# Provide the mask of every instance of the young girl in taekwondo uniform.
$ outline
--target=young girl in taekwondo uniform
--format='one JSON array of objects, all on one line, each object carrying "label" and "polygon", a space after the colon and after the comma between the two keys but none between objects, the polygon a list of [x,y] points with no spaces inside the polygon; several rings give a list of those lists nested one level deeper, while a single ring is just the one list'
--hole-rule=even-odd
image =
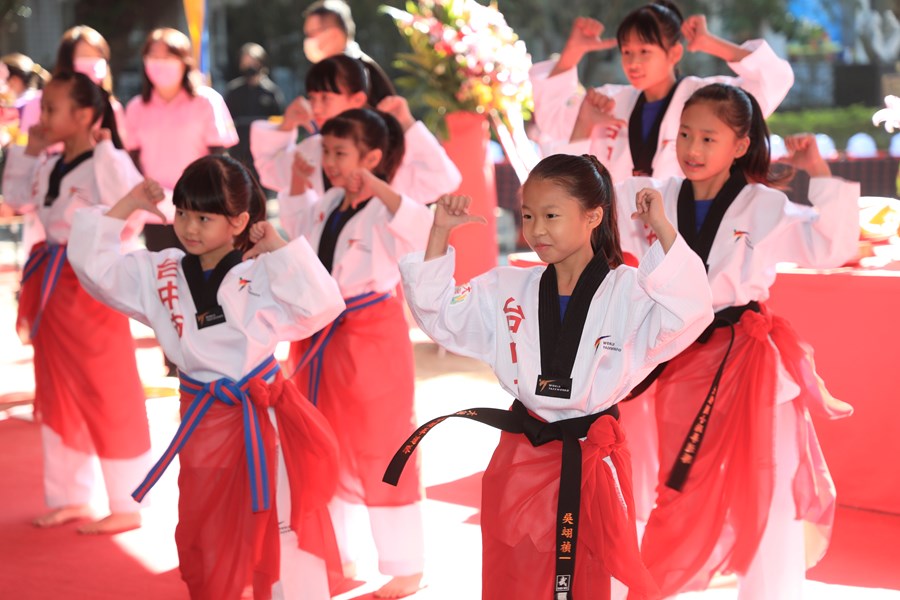
[{"label": "young girl in taekwondo uniform", "polygon": [[[336,280],[347,303],[347,311],[327,330],[290,350],[298,384],[310,394],[335,431],[341,447],[341,473],[338,493],[331,505],[336,534],[348,572],[352,571],[360,519],[368,515],[379,558],[379,570],[394,577],[374,594],[378,597],[402,597],[418,590],[424,565],[424,545],[418,473],[399,489],[384,485],[379,476],[399,443],[415,425],[413,357],[402,301],[394,293],[400,280],[397,264],[401,255],[424,248],[432,217],[430,209],[394,191],[389,184],[404,154],[403,131],[394,117],[366,108],[349,110],[326,122],[322,128],[323,170],[335,186],[320,198],[312,189],[280,202],[280,219],[290,236],[306,235],[317,250],[320,259]],[[308,184],[298,169],[292,186],[297,194]]]},{"label": "young girl in taekwondo uniform", "polygon": [[[143,392],[135,360],[135,348],[127,319],[90,297],[80,285],[67,260],[67,243],[72,239],[71,224],[76,208],[107,203],[128,191],[141,178],[127,154],[114,146],[115,121],[107,95],[84,74],[65,73],[55,76],[43,92],[40,124],[31,128],[27,147],[11,147],[3,183],[9,201],[18,211],[35,213],[46,232],[46,241],[35,245],[25,266],[18,318],[20,333],[34,344],[35,414],[41,418],[45,498],[52,511],[34,521],[44,528],[87,516],[94,485],[95,457],[99,459],[109,498],[110,517],[80,528],[82,532],[98,533],[130,529],[140,525],[139,507],[129,495],[150,463],[150,440]],[[60,142],[64,152],[48,156],[43,149]],[[137,227],[130,226],[122,237],[133,242]],[[95,138],[95,124],[101,121],[106,133]]]},{"label": "young girl in taekwondo uniform", "polygon": [[[312,66],[306,77],[306,88],[309,99],[298,97],[289,106],[280,125],[257,120],[251,127],[251,150],[262,185],[288,195],[294,167],[304,168],[314,191],[321,196],[332,185],[322,168],[322,137],[317,131],[326,121],[349,109],[370,106],[393,115],[403,127],[406,151],[392,183],[394,189],[426,203],[432,202],[441,195],[455,190],[461,182],[461,175],[440,144],[423,123],[414,119],[404,98],[396,95],[379,98],[371,96],[368,72],[362,61],[345,55],[335,55]],[[317,133],[295,144],[299,125]]]},{"label": "young girl in taekwondo uniform", "polygon": [[[401,264],[405,293],[416,320],[435,341],[449,350],[490,363],[504,389],[517,398],[511,411],[477,408],[452,415],[476,419],[504,430],[483,481],[482,516],[483,552],[483,599],[609,599],[611,575],[653,598],[655,587],[639,559],[626,437],[617,424],[617,404],[658,362],[668,360],[687,347],[713,318],[703,265],[663,214],[660,195],[652,190],[638,192],[636,217],[647,223],[660,237],[638,269],[623,265],[618,239],[614,191],[607,170],[592,156],[553,155],[538,163],[523,187],[524,234],[529,244],[549,266],[527,269],[500,267],[453,289],[454,252],[447,249],[451,229],[474,218],[467,215],[468,197],[445,197],[439,201],[426,253],[406,257]],[[392,483],[423,433],[444,417],[423,425],[396,455],[384,479]]]},{"label": "young girl in taekwondo uniform", "polygon": [[[535,104],[535,117],[543,134],[556,142],[555,151],[576,154],[587,152],[596,156],[606,165],[616,183],[638,174],[663,178],[683,175],[674,152],[682,105],[696,89],[716,81],[732,83],[750,91],[760,100],[765,115],[771,114],[785,97],[793,82],[793,73],[788,62],[777,57],[764,40],[754,40],[738,46],[709,33],[704,15],[696,15],[684,20],[675,5],[664,0],[639,7],[627,15],[616,32],[616,40],[602,40],[603,24],[588,18],[575,19],[568,42],[558,61],[545,61],[534,66],[531,73]],[[659,466],[653,388],[621,404],[621,424],[629,432],[639,524],[641,531],[653,506]],[[617,42],[628,85],[607,84],[587,91],[586,97],[580,92],[576,66],[587,52],[614,47]],[[682,38],[687,38],[688,50],[707,53],[728,62],[738,77],[680,77],[677,66],[684,53]]]},{"label": "young girl in taekwondo uniform", "polygon": [[[818,268],[837,267],[857,254],[859,184],[833,178],[811,135],[788,139],[793,165],[810,172],[810,207],[794,204],[770,185],[779,182],[770,174],[768,134],[762,111],[751,95],[733,86],[715,84],[696,91],[684,106],[676,151],[687,179],[630,179],[617,190],[626,201],[635,190],[650,186],[659,190],[680,232],[707,266],[717,318],[709,330],[686,351],[670,362],[657,380],[657,412],[660,434],[659,495],[643,540],[643,559],[665,594],[705,588],[716,571],[738,572],[740,599],[800,599],[804,574],[804,521],[812,522],[826,535],[833,519],[834,490],[810,421],[810,410],[834,417],[849,414],[850,406],[831,399],[815,374],[808,349],[784,320],[774,316],[764,307],[779,261],[791,261]],[[620,223],[623,248],[639,257],[647,256],[648,236],[643,228]],[[812,549],[812,560],[820,558],[825,546]]]},{"label": "young girl in taekwondo uniform", "polygon": [[[180,369],[182,422],[173,442],[134,494],[139,501],[180,451],[179,522],[175,533],[181,573],[193,599],[223,600],[280,598],[279,555],[305,578],[306,598],[323,599],[330,597],[322,558],[333,557],[335,570],[340,568],[333,534],[327,514],[327,502],[336,486],[337,448],[328,424],[281,374],[272,354],[278,341],[306,337],[336,317],[344,307],[338,289],[303,238],[285,244],[265,221],[265,196],[243,165],[228,157],[213,154],[193,162],[174,186],[175,231],[188,254],[174,248],[157,253],[142,250],[122,255],[117,241],[124,220],[140,208],[161,214],[154,204],[163,198],[163,188],[150,180],[136,187],[104,215],[101,211],[79,211],[73,227],[72,263],[85,287],[104,302],[153,328],[162,347]],[[291,543],[279,543],[279,513],[289,531]]]}]

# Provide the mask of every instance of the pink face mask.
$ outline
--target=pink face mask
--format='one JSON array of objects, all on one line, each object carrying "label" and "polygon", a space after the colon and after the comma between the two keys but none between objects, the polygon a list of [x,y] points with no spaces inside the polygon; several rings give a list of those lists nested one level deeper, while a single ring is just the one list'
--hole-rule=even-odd
[{"label": "pink face mask", "polygon": [[74,71],[84,74],[91,78],[97,85],[101,84],[108,74],[108,64],[106,60],[102,58],[88,57],[74,58]]},{"label": "pink face mask", "polygon": [[183,79],[185,66],[180,60],[165,58],[160,59],[154,58],[145,58],[144,63],[145,70],[150,81],[155,88],[169,89],[180,85]]}]

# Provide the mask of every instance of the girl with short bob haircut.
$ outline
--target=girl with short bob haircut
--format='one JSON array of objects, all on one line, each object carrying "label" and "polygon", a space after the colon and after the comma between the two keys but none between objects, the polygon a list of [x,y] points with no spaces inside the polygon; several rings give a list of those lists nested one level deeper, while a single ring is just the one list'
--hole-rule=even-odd
[{"label": "girl with short bob haircut", "polygon": [[117,241],[123,221],[139,210],[162,215],[156,205],[164,196],[163,187],[149,179],[135,187],[108,211],[81,211],[76,215],[71,256],[79,278],[97,299],[153,328],[164,352],[177,364],[180,381],[182,422],[170,446],[133,493],[141,501],[177,453],[180,457],[178,524],[175,534],[181,574],[193,599],[240,598],[251,589],[253,597],[269,598],[286,571],[280,569],[279,554],[290,557],[290,568],[303,571],[309,598],[329,598],[325,559],[338,559],[326,506],[336,484],[337,449],[333,434],[321,416],[282,374],[272,354],[278,341],[304,338],[333,319],[344,307],[337,288],[303,237],[286,244],[265,219],[265,195],[244,165],[227,156],[211,155],[194,160],[174,186],[175,232],[186,251],[174,248],[156,252],[141,250],[122,255]]},{"label": "girl with short bob haircut", "polygon": [[[195,160],[209,154],[219,154],[238,142],[235,126],[222,96],[210,87],[203,85],[193,58],[190,40],[180,31],[169,28],[158,28],[149,33],[142,49],[143,70],[141,94],[128,102],[126,109],[128,128],[127,147],[145,176],[158,182],[165,189],[171,191],[186,168]],[[148,249],[155,251],[179,245],[174,232],[154,215],[150,215],[145,234]],[[174,207],[167,199],[159,207],[170,223],[174,216]]]},{"label": "girl with short bob haircut", "polygon": [[[472,419],[504,430],[483,479],[481,528],[483,547],[482,599],[610,598],[610,577],[626,583],[636,598],[655,598],[656,588],[639,558],[627,439],[618,422],[618,404],[659,362],[673,357],[689,345],[713,317],[703,265],[666,218],[659,194],[652,190],[636,191],[637,210],[623,218],[639,218],[659,237],[638,269],[623,265],[617,225],[617,199],[608,170],[593,156],[551,155],[534,167],[523,187],[522,204],[524,238],[547,266],[528,268],[498,267],[457,287],[453,279],[455,250],[447,246],[453,228],[481,219],[468,214],[469,197],[447,195],[438,202],[426,252],[408,256],[400,263],[406,297],[417,323],[437,343],[451,351],[489,363],[503,388],[516,399],[510,411],[477,407],[448,415]],[[395,483],[404,464],[424,434],[446,416],[422,425],[396,453],[384,480]]]}]

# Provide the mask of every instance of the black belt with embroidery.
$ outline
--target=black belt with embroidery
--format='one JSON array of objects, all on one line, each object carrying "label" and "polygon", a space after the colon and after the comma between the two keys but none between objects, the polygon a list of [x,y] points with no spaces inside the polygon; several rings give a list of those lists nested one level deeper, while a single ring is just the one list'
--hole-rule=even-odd
[{"label": "black belt with embroidery", "polygon": [[731,335],[727,349],[714,376],[710,389],[693,422],[677,455],[675,462],[665,484],[674,490],[681,491],[685,483],[707,430],[720,382],[726,363],[734,342],[735,333],[734,325],[738,323],[742,315],[747,311],[760,312],[760,304],[754,300],[746,305],[726,308],[716,313],[713,321],[697,339],[697,343],[706,343],[717,328],[730,327]]},{"label": "black belt with embroidery", "polygon": [[407,440],[394,456],[382,480],[392,485],[396,485],[406,463],[424,436],[438,424],[451,417],[461,417],[477,421],[509,433],[524,434],[534,447],[553,441],[562,441],[562,451],[557,519],[556,548],[556,570],[553,600],[564,598],[571,600],[574,575],[581,492],[581,470],[582,464],[580,438],[586,437],[592,424],[603,415],[619,418],[618,406],[614,406],[602,412],[581,417],[552,422],[545,422],[529,414],[526,408],[519,400],[515,400],[510,410],[491,408],[473,408],[436,418],[420,426]]}]

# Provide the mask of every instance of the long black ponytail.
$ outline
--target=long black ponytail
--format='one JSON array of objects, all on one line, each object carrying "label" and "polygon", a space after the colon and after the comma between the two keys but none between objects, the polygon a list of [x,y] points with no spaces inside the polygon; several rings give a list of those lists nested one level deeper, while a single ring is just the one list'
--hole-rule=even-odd
[{"label": "long black ponytail", "polygon": [[112,141],[116,148],[122,149],[123,145],[119,135],[116,120],[109,93],[101,87],[96,84],[85,74],[68,71],[64,71],[54,75],[51,81],[52,84],[70,84],[69,95],[74,104],[80,108],[91,108],[93,112],[92,126],[99,121],[101,127],[108,129],[111,133]]}]

